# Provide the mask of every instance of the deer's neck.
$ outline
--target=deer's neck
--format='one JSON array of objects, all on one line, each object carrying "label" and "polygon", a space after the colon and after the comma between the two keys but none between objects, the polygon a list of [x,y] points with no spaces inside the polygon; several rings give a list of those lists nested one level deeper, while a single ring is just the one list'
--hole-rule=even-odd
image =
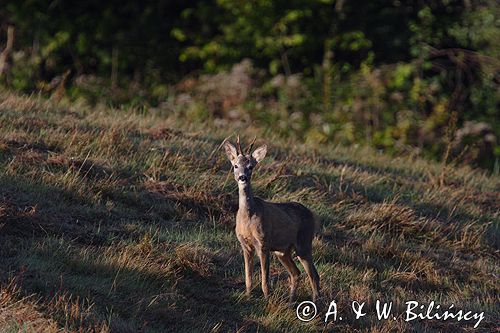
[{"label": "deer's neck", "polygon": [[255,202],[252,190],[250,184],[247,184],[243,186],[239,185],[239,212],[243,214],[248,214],[248,216],[252,215],[255,209]]}]

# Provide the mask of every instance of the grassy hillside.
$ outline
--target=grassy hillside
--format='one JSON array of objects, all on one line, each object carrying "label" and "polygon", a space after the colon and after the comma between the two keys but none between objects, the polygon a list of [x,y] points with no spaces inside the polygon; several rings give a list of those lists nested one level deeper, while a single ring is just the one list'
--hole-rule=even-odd
[{"label": "grassy hillside", "polygon": [[[270,302],[263,301],[257,278],[251,299],[244,296],[243,259],[233,230],[237,203],[237,190],[230,173],[230,166],[219,146],[223,139],[238,130],[227,126],[192,124],[171,118],[161,110],[113,110],[102,107],[93,109],[82,105],[54,105],[49,101],[4,93],[0,95],[0,332],[139,332],[295,332],[314,331],[373,332],[422,331],[469,331],[475,322],[430,320],[405,322],[402,315],[395,320],[379,321],[372,314],[357,320],[347,316],[343,321],[323,323],[324,316],[305,324],[296,319],[294,309],[287,308],[287,274],[276,259],[271,262],[272,288]],[[267,132],[260,138],[269,144],[269,154],[254,173],[254,192],[261,197],[276,201],[297,200],[315,210],[322,220],[322,235],[314,241],[314,256],[321,278],[325,302],[335,299],[343,310],[354,300],[367,302],[366,308],[373,309],[376,300],[393,301],[395,309],[401,314],[407,301],[436,302],[447,308],[452,302],[457,308],[486,313],[477,331],[491,332],[499,328],[499,235],[500,179],[475,170],[427,162],[412,157],[392,159],[368,149],[297,145],[277,139]],[[300,301],[310,298],[310,290],[303,273],[298,294]],[[251,127],[239,131],[247,141],[259,132]]]}]

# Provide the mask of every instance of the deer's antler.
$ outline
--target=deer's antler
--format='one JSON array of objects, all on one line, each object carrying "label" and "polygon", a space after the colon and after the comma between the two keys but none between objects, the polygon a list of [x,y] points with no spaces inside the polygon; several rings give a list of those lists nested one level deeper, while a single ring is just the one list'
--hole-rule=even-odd
[{"label": "deer's antler", "polygon": [[238,134],[237,139],[237,144],[238,154],[241,154],[242,156],[243,152],[241,146],[240,140],[240,136]]},{"label": "deer's antler", "polygon": [[254,136],[254,138],[250,145],[249,146],[246,153],[249,154],[250,154],[254,144],[256,140],[256,136]]}]

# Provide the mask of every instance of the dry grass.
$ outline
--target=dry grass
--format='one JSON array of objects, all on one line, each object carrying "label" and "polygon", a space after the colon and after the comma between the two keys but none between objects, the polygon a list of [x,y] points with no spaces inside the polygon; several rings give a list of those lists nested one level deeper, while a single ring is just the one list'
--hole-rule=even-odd
[{"label": "dry grass", "polygon": [[37,307],[32,297],[24,297],[20,296],[20,292],[14,280],[4,286],[0,287],[0,327],[3,332],[39,332],[43,333],[58,332],[65,332],[65,329],[60,329],[55,321],[44,317]]},{"label": "dry grass", "polygon": [[[269,303],[263,302],[257,282],[250,300],[244,296],[243,266],[240,251],[233,229],[237,195],[225,157],[218,149],[220,142],[233,132],[214,123],[188,124],[158,110],[112,110],[102,106],[92,110],[84,105],[54,105],[43,99],[2,93],[0,102],[0,332],[164,332],[169,331],[260,332],[344,331],[348,332],[471,331],[472,323],[424,321],[407,323],[400,317],[393,321],[377,321],[375,317],[324,324],[319,319],[305,325],[296,319],[294,310],[287,308],[287,284],[285,271],[275,260],[272,264],[272,296]],[[464,309],[486,312],[478,331],[490,332],[499,328],[499,237],[500,179],[466,167],[447,167],[444,175],[441,165],[410,157],[390,158],[367,149],[299,145],[281,140],[268,133],[261,133],[270,145],[270,156],[255,172],[255,191],[259,196],[275,200],[298,200],[314,209],[322,219],[322,236],[314,241],[316,260],[326,300],[335,299],[340,306],[347,307],[351,300],[365,301],[372,308],[378,298],[393,302],[400,311],[407,300],[438,301],[444,306],[453,303]],[[309,297],[309,289],[303,277],[299,290],[300,301]],[[251,126],[240,131],[248,138],[260,132]]]}]

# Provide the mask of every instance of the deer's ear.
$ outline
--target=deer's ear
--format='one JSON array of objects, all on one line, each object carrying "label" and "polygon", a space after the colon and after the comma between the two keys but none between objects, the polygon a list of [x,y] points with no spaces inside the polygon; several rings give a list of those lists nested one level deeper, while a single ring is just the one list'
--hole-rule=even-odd
[{"label": "deer's ear", "polygon": [[266,155],[267,151],[267,146],[265,145],[258,147],[252,154],[252,157],[258,162],[262,161]]},{"label": "deer's ear", "polygon": [[228,141],[227,140],[224,144],[225,151],[227,156],[232,163],[237,159],[237,151],[235,147]]}]

